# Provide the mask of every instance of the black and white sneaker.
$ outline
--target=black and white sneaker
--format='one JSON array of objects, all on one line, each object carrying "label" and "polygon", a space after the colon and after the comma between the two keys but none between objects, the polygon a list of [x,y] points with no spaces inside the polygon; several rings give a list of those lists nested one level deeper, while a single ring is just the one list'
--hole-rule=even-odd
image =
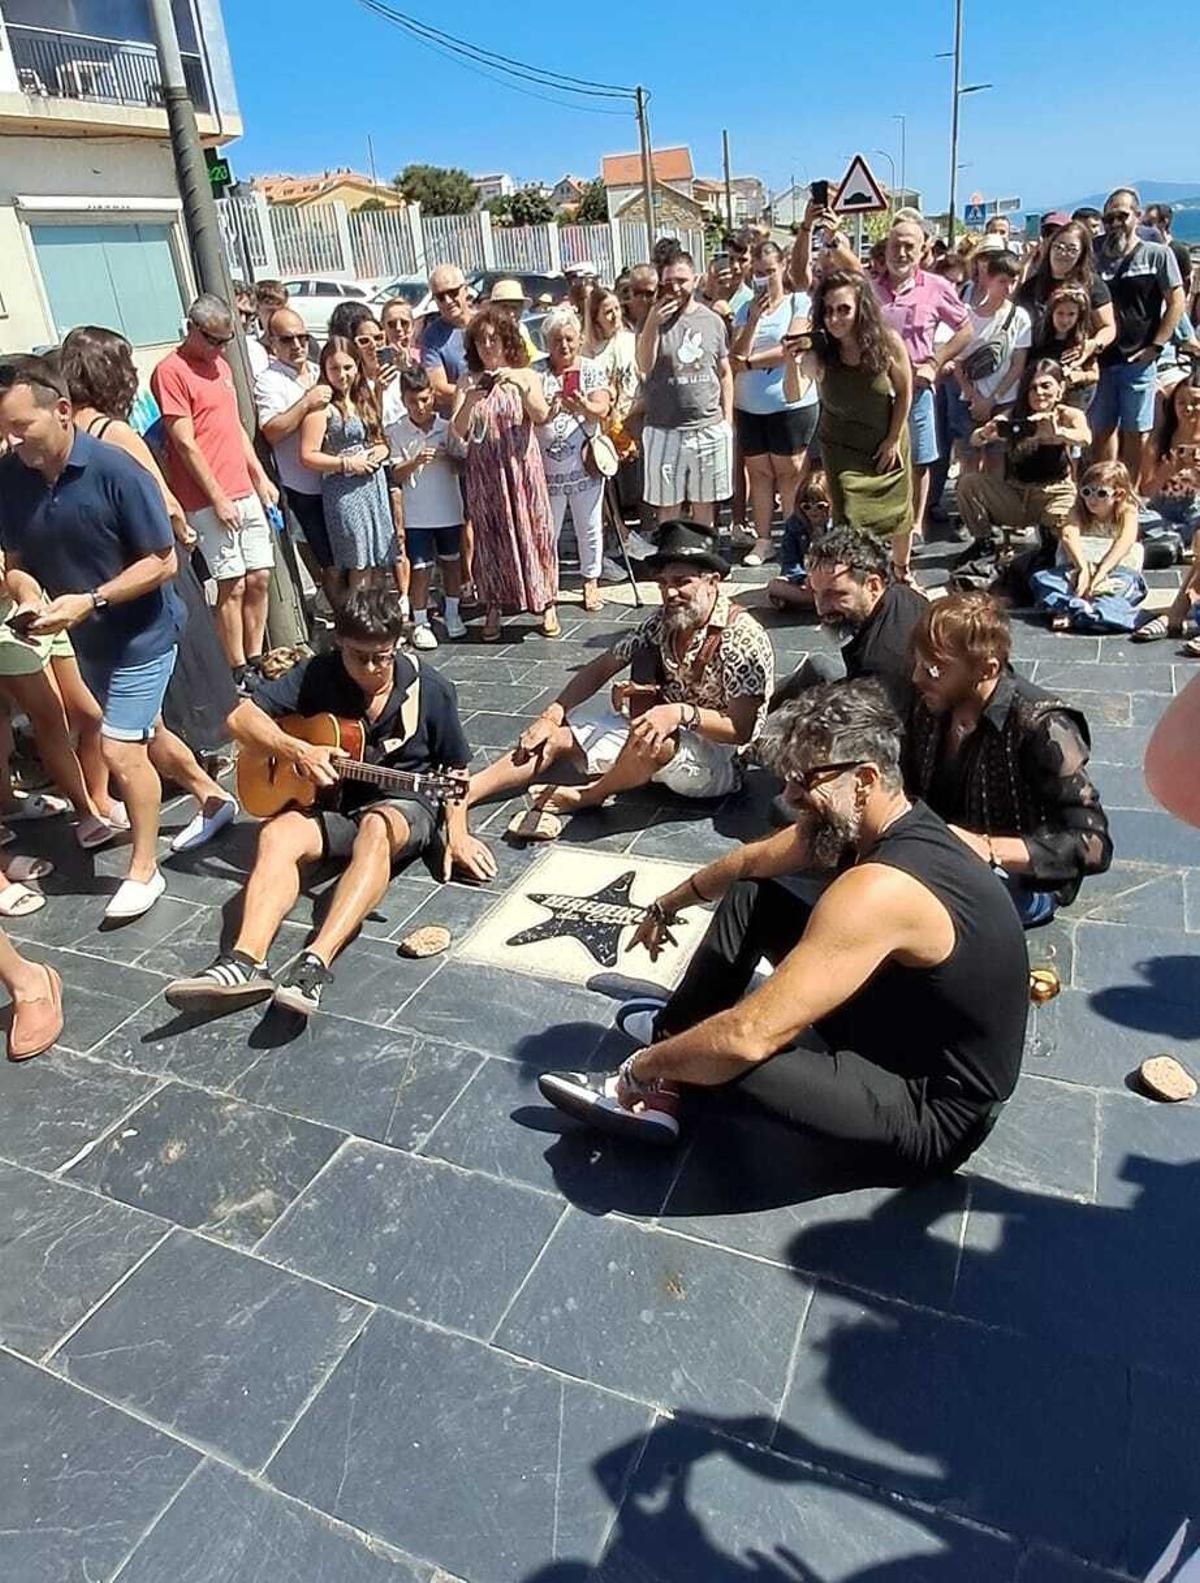
[{"label": "black and white sneaker", "polygon": [[257,962],[246,953],[235,950],[219,955],[215,962],[198,976],[173,980],[166,987],[164,993],[167,1002],[177,1010],[229,1011],[260,1002],[270,997],[275,986],[265,962]]},{"label": "black and white sneaker", "polygon": [[632,998],[621,1005],[616,1015],[616,1027],[641,1046],[648,1046],[653,1042],[655,1022],[666,1004],[665,999],[647,996]]},{"label": "black and white sneaker", "polygon": [[286,970],[274,989],[273,1003],[304,1016],[308,1016],[319,1010],[324,986],[333,981],[333,975],[319,958],[306,951]]},{"label": "black and white sneaker", "polygon": [[672,1090],[640,1100],[635,1109],[626,1106],[617,1099],[618,1076],[614,1073],[605,1075],[562,1072],[539,1075],[538,1086],[543,1097],[558,1109],[595,1128],[629,1140],[668,1147],[677,1142],[680,1130],[676,1110],[678,1096]]}]

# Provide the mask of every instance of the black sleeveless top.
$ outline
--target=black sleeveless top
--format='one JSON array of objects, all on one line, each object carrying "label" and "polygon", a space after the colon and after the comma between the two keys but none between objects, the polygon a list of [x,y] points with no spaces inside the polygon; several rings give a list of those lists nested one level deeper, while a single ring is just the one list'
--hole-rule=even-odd
[{"label": "black sleeveless top", "polygon": [[831,1047],[852,1050],[907,1079],[930,1079],[932,1091],[957,1095],[985,1104],[1009,1097],[1020,1071],[1028,1007],[1028,961],[1023,930],[1014,906],[1001,881],[920,801],[890,826],[860,861],[890,865],[912,875],[944,905],[953,921],[956,943],[949,957],[935,968],[919,969],[885,963],[851,1001],[816,1026]]}]

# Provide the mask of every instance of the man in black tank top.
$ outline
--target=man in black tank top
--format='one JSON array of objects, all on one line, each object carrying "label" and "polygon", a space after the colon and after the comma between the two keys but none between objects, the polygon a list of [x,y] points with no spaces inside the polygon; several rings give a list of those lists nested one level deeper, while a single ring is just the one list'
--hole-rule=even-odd
[{"label": "man in black tank top", "polygon": [[[548,1073],[538,1083],[551,1103],[600,1127],[647,1141],[672,1142],[678,1135],[680,1086],[721,1090],[722,1100],[749,1102],[790,1124],[840,1141],[858,1158],[875,1157],[915,1174],[956,1169],[983,1140],[1015,1085],[1020,1069],[1028,1004],[1028,963],[1021,926],[1009,898],[989,870],[926,805],[907,800],[900,773],[901,726],[878,682],[849,680],[820,685],[774,714],[762,740],[764,755],[782,777],[797,816],[791,828],[736,849],[661,898],[649,911],[636,939],[655,956],[676,913],[700,899],[721,902],[680,986],[655,1015],[652,1034],[634,1013],[617,1021],[645,1042],[608,1078]],[[778,881],[818,865],[839,870],[815,906],[809,906]],[[755,967],[764,956],[774,964],[773,976],[751,990]]]}]

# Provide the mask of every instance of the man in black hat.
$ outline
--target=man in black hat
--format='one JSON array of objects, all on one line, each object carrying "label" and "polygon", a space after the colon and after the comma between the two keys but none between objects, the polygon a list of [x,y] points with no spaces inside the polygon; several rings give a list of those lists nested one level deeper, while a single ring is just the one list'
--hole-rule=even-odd
[{"label": "man in black hat", "polygon": [[[753,741],[763,720],[773,680],[773,656],[767,633],[749,613],[731,604],[720,584],[730,568],[716,550],[714,529],[692,521],[675,518],[663,524],[657,553],[642,562],[657,577],[663,607],[578,673],[521,736],[512,751],[471,779],[470,805],[532,786],[534,806],[511,824],[510,833],[529,839],[552,840],[561,830],[560,814],[600,805],[611,795],[653,782],[687,797],[716,798],[736,789],[741,783],[741,748]],[[589,778],[584,785],[534,785],[555,764],[566,764]],[[612,687],[611,698],[583,707],[629,666],[631,678]]]}]

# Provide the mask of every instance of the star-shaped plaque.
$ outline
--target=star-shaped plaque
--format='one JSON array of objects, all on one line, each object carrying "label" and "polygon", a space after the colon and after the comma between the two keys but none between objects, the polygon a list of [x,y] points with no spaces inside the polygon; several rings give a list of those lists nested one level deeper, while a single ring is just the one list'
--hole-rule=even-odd
[{"label": "star-shaped plaque", "polygon": [[630,893],[637,871],[629,870],[588,896],[553,893],[528,893],[528,900],[548,910],[550,918],[517,933],[505,942],[510,948],[553,939],[570,938],[577,939],[602,967],[613,968],[617,965],[621,930],[641,922],[645,909],[630,903]]}]

